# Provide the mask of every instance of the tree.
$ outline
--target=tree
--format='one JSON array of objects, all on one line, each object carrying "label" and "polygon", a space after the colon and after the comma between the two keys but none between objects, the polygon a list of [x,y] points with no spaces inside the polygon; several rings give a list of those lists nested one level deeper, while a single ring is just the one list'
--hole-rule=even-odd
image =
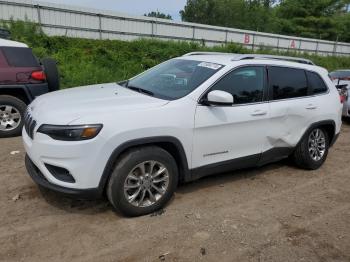
[{"label": "tree", "polygon": [[252,30],[270,32],[272,31],[273,20],[274,20],[273,6],[276,2],[276,0],[250,0],[245,2],[246,7],[248,16],[245,20],[245,28]]},{"label": "tree", "polygon": [[181,17],[183,21],[199,23],[213,25],[230,27],[244,29],[264,31],[271,31],[271,26],[273,19],[272,7],[276,0],[198,0],[187,0],[187,4],[180,13]]},{"label": "tree", "polygon": [[350,25],[350,14],[347,7],[347,11],[343,13],[336,16],[335,19],[336,30],[337,40],[341,41],[350,42],[350,29],[349,31]]},{"label": "tree", "polygon": [[277,31],[280,33],[305,37],[333,40],[337,40],[339,36],[337,32],[337,27],[341,27],[340,23],[336,21],[340,19],[338,18],[345,12],[346,2],[349,1],[339,0],[311,0],[307,1],[301,0],[284,0],[276,9],[276,11],[279,23],[279,28]]},{"label": "tree", "polygon": [[162,13],[158,11],[153,11],[147,14],[144,14],[144,16],[151,17],[159,18],[163,19],[167,19],[172,20],[172,16],[168,14]]},{"label": "tree", "polygon": [[251,0],[188,0],[180,14],[183,21],[236,28],[298,36],[331,40],[350,41],[350,8],[350,0]]}]

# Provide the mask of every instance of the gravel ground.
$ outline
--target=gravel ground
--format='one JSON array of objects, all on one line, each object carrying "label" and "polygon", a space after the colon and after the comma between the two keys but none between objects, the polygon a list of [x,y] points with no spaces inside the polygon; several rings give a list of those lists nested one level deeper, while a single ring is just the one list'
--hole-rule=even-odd
[{"label": "gravel ground", "polygon": [[136,218],[124,218],[115,213],[106,200],[94,201],[79,201],[65,198],[56,193],[39,190],[26,173],[24,166],[24,153],[20,138],[0,139],[0,261],[209,261],[350,261],[350,123],[344,123],[341,136],[336,144],[331,150],[325,165],[318,171],[306,171],[297,169],[286,160],[260,168],[213,176],[179,187],[174,198],[162,213]]}]

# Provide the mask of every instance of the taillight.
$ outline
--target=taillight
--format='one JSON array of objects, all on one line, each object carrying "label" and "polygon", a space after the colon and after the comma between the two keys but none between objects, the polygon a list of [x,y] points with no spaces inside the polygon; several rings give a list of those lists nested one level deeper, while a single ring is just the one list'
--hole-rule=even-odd
[{"label": "taillight", "polygon": [[33,73],[32,71],[31,77],[32,79],[42,81],[46,80],[46,76],[44,72],[45,71],[34,71]]},{"label": "taillight", "polygon": [[338,89],[338,90],[340,97],[340,102],[343,103],[347,100],[348,92],[347,88],[341,88],[343,89]]},{"label": "taillight", "polygon": [[340,95],[340,102],[343,104],[346,100],[346,96],[342,95]]}]

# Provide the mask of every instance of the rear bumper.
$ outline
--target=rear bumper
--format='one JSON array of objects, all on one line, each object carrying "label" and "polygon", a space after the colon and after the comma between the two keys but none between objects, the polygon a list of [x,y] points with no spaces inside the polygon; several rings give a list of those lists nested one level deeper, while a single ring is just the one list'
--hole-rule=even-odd
[{"label": "rear bumper", "polygon": [[342,115],[344,117],[350,117],[350,101],[348,101],[348,102],[344,104]]},{"label": "rear bumper", "polygon": [[15,93],[19,91],[19,90],[24,93],[29,103],[31,102],[37,97],[41,95],[45,94],[49,92],[48,83],[42,83],[38,84],[0,84],[0,89],[5,89],[11,91]]},{"label": "rear bumper", "polygon": [[38,96],[45,94],[49,92],[48,83],[41,83],[39,84],[27,84],[25,85],[29,92],[33,100]]},{"label": "rear bumper", "polygon": [[335,144],[339,137],[339,135],[340,133],[336,134],[335,134],[332,140],[331,142],[330,140],[330,147],[331,147]]},{"label": "rear bumper", "polygon": [[98,188],[90,189],[76,189],[68,188],[56,185],[49,182],[41,172],[35,165],[29,157],[30,156],[26,155],[25,160],[25,166],[28,173],[36,184],[53,191],[59,192],[65,195],[80,199],[97,199],[101,197],[102,197],[102,193]]}]

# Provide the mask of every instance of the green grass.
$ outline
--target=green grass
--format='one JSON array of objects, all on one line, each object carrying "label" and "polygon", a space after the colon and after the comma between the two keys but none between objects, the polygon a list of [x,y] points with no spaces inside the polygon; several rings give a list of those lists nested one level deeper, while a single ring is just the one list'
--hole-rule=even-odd
[{"label": "green grass", "polygon": [[[168,59],[182,55],[189,52],[198,51],[210,51],[240,53],[251,53],[252,51],[245,48],[240,45],[232,43],[222,46],[209,48],[203,46],[199,43],[172,41],[147,40],[143,39],[129,42],[114,40],[96,40],[61,37],[50,37],[45,35],[36,24],[25,22],[13,21],[4,25],[11,31],[12,39],[28,44],[39,58],[48,57],[54,57],[58,62],[61,78],[61,87],[64,88],[99,83],[114,82],[126,79],[139,73]],[[326,68],[330,71],[337,69],[350,68],[350,57],[319,56],[303,54],[292,52],[274,52],[268,49],[261,49],[257,53],[264,53],[304,57],[311,59],[317,64]]]}]

